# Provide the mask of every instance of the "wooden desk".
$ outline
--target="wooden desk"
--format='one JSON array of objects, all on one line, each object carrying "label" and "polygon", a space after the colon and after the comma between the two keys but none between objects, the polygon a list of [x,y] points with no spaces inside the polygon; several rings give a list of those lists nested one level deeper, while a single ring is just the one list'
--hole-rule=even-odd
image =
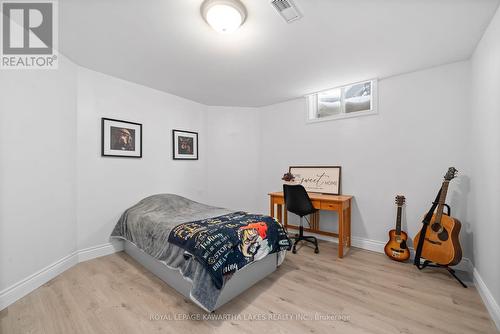
[{"label": "wooden desk", "polygon": [[[304,231],[306,231],[322,235],[337,237],[339,241],[338,250],[338,257],[342,258],[344,254],[344,247],[351,247],[351,204],[352,196],[340,195],[333,195],[314,193],[308,193],[309,196],[315,208],[321,210],[335,211],[338,215],[339,228],[337,233],[322,231],[319,228],[319,211],[311,215],[310,222],[310,228],[304,227]],[[283,225],[288,229],[298,229],[298,226],[288,225],[287,212],[284,203],[284,197],[283,192],[273,192],[268,194],[270,197],[270,215],[276,218],[282,223],[283,213],[284,215]],[[275,205],[276,209],[277,217],[275,215]]]}]

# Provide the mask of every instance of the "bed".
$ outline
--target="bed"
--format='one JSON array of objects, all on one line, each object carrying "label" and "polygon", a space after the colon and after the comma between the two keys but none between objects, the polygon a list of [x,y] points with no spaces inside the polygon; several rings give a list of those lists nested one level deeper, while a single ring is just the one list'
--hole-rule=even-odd
[{"label": "bed", "polygon": [[125,252],[166,283],[207,312],[211,312],[217,309],[276,270],[283,261],[290,246],[290,242],[281,224],[269,216],[257,215],[205,205],[174,194],[161,194],[148,197],[125,211],[120,218],[111,234],[111,238],[123,239]]}]

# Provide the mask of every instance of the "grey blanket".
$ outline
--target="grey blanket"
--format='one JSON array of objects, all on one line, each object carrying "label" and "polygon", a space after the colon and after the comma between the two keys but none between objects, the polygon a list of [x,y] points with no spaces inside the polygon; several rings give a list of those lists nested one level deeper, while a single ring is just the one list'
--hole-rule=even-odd
[{"label": "grey blanket", "polygon": [[148,254],[161,261],[170,268],[178,269],[184,277],[192,282],[191,298],[206,310],[213,311],[221,291],[217,289],[206,269],[192,257],[186,257],[183,249],[168,242],[168,238],[172,228],[180,224],[218,216],[234,212],[230,210],[210,206],[195,202],[181,196],[170,194],[161,194],[148,197],[125,211],[114,228],[110,238],[118,238],[127,240],[133,243],[139,248]]}]

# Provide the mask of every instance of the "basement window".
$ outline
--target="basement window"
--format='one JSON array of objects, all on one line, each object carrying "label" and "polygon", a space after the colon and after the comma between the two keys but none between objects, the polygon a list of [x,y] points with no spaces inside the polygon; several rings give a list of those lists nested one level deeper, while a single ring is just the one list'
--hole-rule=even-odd
[{"label": "basement window", "polygon": [[307,96],[308,104],[308,121],[312,122],[317,121],[329,120],[376,114],[376,102],[377,98],[376,91],[377,80],[368,80],[331,89],[311,94]]}]

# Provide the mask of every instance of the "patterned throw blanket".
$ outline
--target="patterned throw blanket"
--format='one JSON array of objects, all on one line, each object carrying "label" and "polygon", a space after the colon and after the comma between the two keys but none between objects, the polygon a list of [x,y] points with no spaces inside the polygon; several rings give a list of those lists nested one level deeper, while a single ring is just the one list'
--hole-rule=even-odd
[{"label": "patterned throw blanket", "polygon": [[235,212],[217,217],[181,224],[173,228],[167,241],[182,248],[193,256],[204,266],[211,276],[217,289],[222,289],[225,275],[230,275],[252,262],[260,260],[269,254],[285,250],[290,250],[291,244],[282,226],[273,218],[269,216],[250,214],[243,212]]}]

